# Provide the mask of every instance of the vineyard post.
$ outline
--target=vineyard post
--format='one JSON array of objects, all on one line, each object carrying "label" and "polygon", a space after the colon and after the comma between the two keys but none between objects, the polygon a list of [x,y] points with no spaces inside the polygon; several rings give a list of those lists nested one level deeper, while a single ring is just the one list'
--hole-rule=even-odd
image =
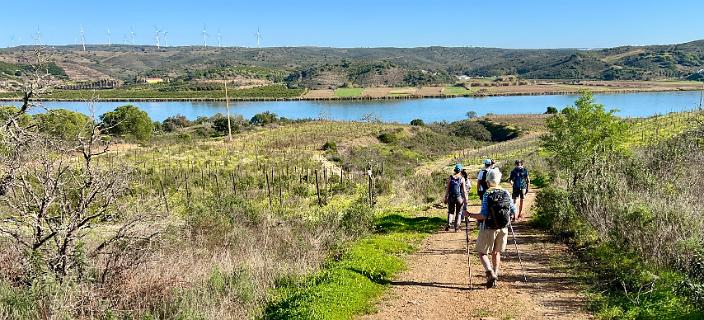
[{"label": "vineyard post", "polygon": [[166,210],[167,211],[167,215],[170,215],[170,210],[168,202],[166,195],[164,186],[162,181],[160,178],[159,183],[160,181],[161,192]]},{"label": "vineyard post", "polygon": [[[271,192],[270,179],[268,174],[266,170],[264,170],[264,174],[266,178],[266,182],[267,192],[269,203],[269,209],[271,210],[273,206],[272,205],[272,197]],[[272,179],[273,177],[273,167],[272,169]]]},{"label": "vineyard post", "polygon": [[318,171],[316,168],[315,173],[316,191],[318,201],[318,205],[322,207],[321,195],[320,190],[318,178]]}]

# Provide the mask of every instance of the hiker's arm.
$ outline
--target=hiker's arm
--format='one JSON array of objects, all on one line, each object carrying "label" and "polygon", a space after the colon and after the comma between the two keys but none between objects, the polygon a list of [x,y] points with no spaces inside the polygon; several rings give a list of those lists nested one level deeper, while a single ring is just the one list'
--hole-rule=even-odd
[{"label": "hiker's arm", "polygon": [[462,181],[462,188],[464,196],[465,201],[467,204],[468,205],[469,200],[467,186],[466,188],[467,183],[466,181]]},{"label": "hiker's arm", "polygon": [[444,203],[448,203],[449,198],[449,194],[450,184],[451,182],[448,178],[448,180],[445,192],[444,199]]},{"label": "hiker's arm", "polygon": [[487,218],[480,213],[470,213],[469,216],[471,218],[473,218],[478,221],[482,221],[486,219]]}]

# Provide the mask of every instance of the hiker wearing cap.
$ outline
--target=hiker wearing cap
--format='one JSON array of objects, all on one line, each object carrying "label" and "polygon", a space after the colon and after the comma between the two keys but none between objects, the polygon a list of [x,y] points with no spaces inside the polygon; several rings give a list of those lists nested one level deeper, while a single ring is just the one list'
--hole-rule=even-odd
[{"label": "hiker wearing cap", "polygon": [[[485,269],[487,281],[486,288],[495,288],[498,278],[501,258],[501,254],[506,248],[509,231],[508,227],[516,211],[515,205],[513,203],[508,192],[500,187],[501,173],[498,169],[489,169],[486,173],[486,178],[488,187],[483,196],[482,204],[480,213],[473,213],[469,216],[481,222],[479,234],[476,247],[479,257]],[[487,255],[491,254],[491,262]]]},{"label": "hiker wearing cap", "polygon": [[523,165],[523,160],[515,160],[515,168],[511,171],[509,181],[512,185],[512,197],[514,204],[518,198],[520,198],[520,202],[518,210],[518,215],[517,219],[520,219],[522,216],[522,210],[523,206],[524,198],[527,193],[529,184],[530,182],[529,178],[528,171]]},{"label": "hiker wearing cap", "polygon": [[465,179],[461,175],[462,168],[461,164],[456,164],[454,168],[454,174],[449,177],[445,194],[444,201],[448,206],[448,223],[445,229],[447,232],[451,226],[454,225],[454,231],[457,231],[462,218],[462,210],[464,204],[468,198]]},{"label": "hiker wearing cap", "polygon": [[492,168],[492,160],[490,159],[486,159],[483,162],[484,167],[478,172],[477,177],[477,193],[479,197],[480,200],[483,199],[483,195],[485,191],[489,188],[486,179],[486,172]]}]

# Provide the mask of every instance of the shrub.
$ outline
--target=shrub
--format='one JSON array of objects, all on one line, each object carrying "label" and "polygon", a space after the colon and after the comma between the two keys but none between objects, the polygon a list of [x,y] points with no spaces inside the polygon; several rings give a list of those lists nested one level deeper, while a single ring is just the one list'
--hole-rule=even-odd
[{"label": "shrub", "polygon": [[[228,120],[226,116],[219,113],[210,118],[213,129],[220,133],[228,133]],[[230,125],[232,129],[232,132],[238,132],[242,130],[247,124],[247,123],[241,115],[230,116]]]},{"label": "shrub", "polygon": [[[17,115],[20,111],[17,107],[13,106],[0,106],[0,120],[3,124],[10,119],[10,117]],[[30,115],[24,114],[19,117],[18,121],[20,126],[26,126],[30,124],[32,119]]]},{"label": "shrub", "polygon": [[118,135],[127,135],[139,141],[146,141],[150,139],[154,130],[154,124],[146,112],[133,105],[126,105],[116,108],[113,112],[108,112],[100,116],[104,129],[111,134]]},{"label": "shrub", "polygon": [[398,142],[399,138],[396,133],[390,132],[383,132],[377,137],[380,142],[388,144],[393,144]]},{"label": "shrub", "polygon": [[424,126],[425,124],[423,120],[421,119],[415,119],[410,122],[410,125],[415,126]]},{"label": "shrub", "polygon": [[162,123],[162,127],[164,131],[168,132],[172,132],[182,128],[188,127],[192,125],[192,122],[187,119],[184,115],[179,114],[166,118]]},{"label": "shrub", "polygon": [[558,113],[558,109],[555,107],[549,106],[546,111],[545,114],[556,114]]},{"label": "shrub", "polygon": [[275,123],[279,121],[279,118],[277,114],[267,111],[266,112],[260,113],[253,116],[250,121],[251,124],[260,126]]},{"label": "shrub", "polygon": [[324,151],[328,151],[328,150],[332,151],[336,151],[337,149],[337,144],[333,141],[328,141],[322,146],[322,150]]},{"label": "shrub", "polygon": [[35,115],[34,118],[40,131],[44,132],[56,137],[66,140],[76,139],[79,136],[84,136],[88,134],[92,128],[93,123],[91,119],[83,114],[65,109],[57,109],[53,110],[49,110],[48,112]]},{"label": "shrub", "polygon": [[491,133],[486,129],[483,125],[476,121],[461,121],[455,125],[455,127],[452,132],[453,135],[461,137],[470,137],[476,140],[481,141],[491,141],[492,139]]}]

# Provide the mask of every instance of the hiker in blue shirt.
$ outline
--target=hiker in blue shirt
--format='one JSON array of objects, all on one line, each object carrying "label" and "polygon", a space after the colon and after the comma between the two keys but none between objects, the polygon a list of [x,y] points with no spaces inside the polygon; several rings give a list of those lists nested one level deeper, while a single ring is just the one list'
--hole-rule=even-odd
[{"label": "hiker in blue shirt", "polygon": [[461,222],[462,216],[462,211],[464,204],[468,198],[466,185],[466,181],[461,174],[462,169],[462,165],[458,163],[454,168],[454,174],[449,177],[444,198],[444,203],[448,204],[448,223],[445,229],[447,232],[450,227],[454,225],[454,231],[457,231]]},{"label": "hiker in blue shirt", "polygon": [[509,181],[512,185],[512,198],[514,203],[516,203],[517,198],[520,198],[520,202],[519,206],[517,219],[520,219],[522,216],[522,211],[524,200],[525,195],[527,194],[530,181],[528,171],[523,165],[523,160],[515,160],[515,168],[511,171]]}]

